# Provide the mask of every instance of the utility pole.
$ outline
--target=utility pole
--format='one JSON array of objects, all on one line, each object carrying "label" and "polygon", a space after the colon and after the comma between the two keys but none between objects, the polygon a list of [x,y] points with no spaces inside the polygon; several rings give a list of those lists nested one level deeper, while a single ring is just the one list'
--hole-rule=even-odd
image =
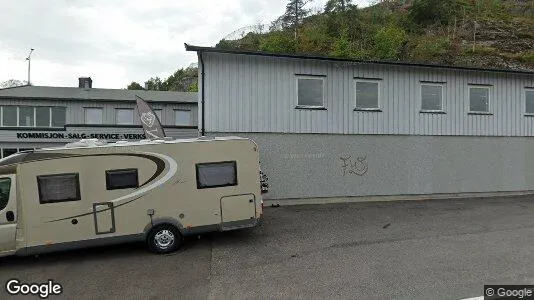
[{"label": "utility pole", "polygon": [[26,59],[28,62],[28,76],[27,85],[31,85],[30,79],[31,63],[31,55],[34,50],[34,48],[31,48],[28,56]]}]

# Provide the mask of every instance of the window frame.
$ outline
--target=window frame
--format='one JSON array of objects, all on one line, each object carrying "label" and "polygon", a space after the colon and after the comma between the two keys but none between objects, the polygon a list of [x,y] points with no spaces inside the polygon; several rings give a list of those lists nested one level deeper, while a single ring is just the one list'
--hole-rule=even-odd
[{"label": "window frame", "polygon": [[[154,108],[156,109],[153,109],[155,115],[159,117],[158,118],[161,124],[163,125],[163,109],[159,108]],[[157,114],[158,110],[160,112],[161,118]]]},{"label": "window frame", "polygon": [[523,95],[524,103],[523,107],[524,109],[524,115],[527,116],[534,116],[534,112],[528,112],[526,111],[527,99],[527,93],[533,93],[533,97],[534,95],[534,87],[525,87],[523,91]]},{"label": "window frame", "polygon": [[[296,90],[296,104],[295,108],[297,109],[326,110],[325,99],[326,79],[326,75],[322,75],[302,74],[295,74]],[[306,79],[321,80],[322,82],[322,105],[309,105],[299,104],[299,79]]]},{"label": "window frame", "polygon": [[[173,109],[174,126],[191,126],[191,119],[192,121],[191,114],[192,113],[191,109],[180,108],[177,108]],[[176,112],[178,111],[185,111],[189,113],[189,122],[186,124],[177,124]],[[162,120],[159,121],[162,122]]]},{"label": "window frame", "polygon": [[[104,111],[102,107],[85,107],[83,108],[84,112],[84,124],[89,125],[100,125],[104,124]],[[87,120],[87,111],[90,110],[96,110],[96,109],[100,110],[101,114],[101,122],[99,123],[88,123]]]},{"label": "window frame", "polygon": [[[19,127],[18,124],[19,124],[18,115],[18,106],[16,105],[2,105],[1,108],[1,121],[0,126],[3,127]],[[14,107],[15,109],[16,114],[15,121],[15,125],[4,125],[4,107]]]},{"label": "window frame", "polygon": [[9,157],[4,155],[4,152],[6,149],[17,150],[12,154],[11,155],[15,154],[19,152],[19,150],[18,150],[19,148],[2,148],[0,149],[1,153],[1,156],[2,158]]},{"label": "window frame", "polygon": [[[118,125],[133,125],[135,121],[135,112],[133,108],[115,108],[115,124]],[[118,115],[119,111],[130,111],[131,113],[131,122],[129,123],[119,123],[118,120]]]},{"label": "window frame", "polygon": [[[353,85],[354,95],[354,111],[381,112],[382,110],[382,106],[381,95],[382,97],[381,87],[382,79],[378,78],[355,78],[353,79],[354,83]],[[370,108],[358,107],[358,100],[357,85],[359,82],[366,83],[376,83],[377,85],[377,107],[373,108]]]},{"label": "window frame", "polygon": [[[26,128],[36,127],[36,111],[35,106],[25,105],[19,105],[21,106],[17,106],[17,126],[15,127]],[[20,125],[20,120],[21,108],[29,108],[27,107],[31,107],[33,111],[33,124],[28,126],[26,125]]]},{"label": "window frame", "polygon": [[[486,85],[468,84],[468,114],[475,115],[492,115],[491,110],[491,103],[492,97],[491,93],[492,87],[491,85]],[[487,90],[488,92],[488,103],[487,107],[488,107],[487,111],[472,111],[471,108],[471,89],[474,88],[483,88]]]},{"label": "window frame", "polygon": [[[238,186],[237,161],[233,160],[234,161],[222,161],[212,162],[196,163],[195,166],[195,172],[197,189],[209,189],[223,187],[234,186]],[[218,185],[202,186],[200,184],[199,172],[199,168],[203,165],[225,164],[227,164],[228,163],[232,163],[235,172],[233,173],[235,174],[234,178],[233,183],[227,184]]]},{"label": "window frame", "polygon": [[[65,106],[50,106],[50,127],[53,128],[64,128],[67,123],[67,107]],[[54,114],[53,112],[54,108],[63,108],[65,113],[64,120],[65,118],[65,122],[63,125],[59,126],[54,126],[53,124],[53,120]],[[85,107],[84,109],[84,122],[85,120]]]},{"label": "window frame", "polygon": [[[117,190],[133,188],[138,188],[139,186],[139,173],[137,168],[127,168],[123,169],[116,169],[106,170],[105,173],[106,186],[106,190]],[[126,172],[129,171],[135,171],[136,179],[136,181],[135,186],[129,185],[130,186],[115,187],[111,187],[110,184],[110,180],[109,176],[113,176],[113,172]]]},{"label": "window frame", "polygon": [[[47,128],[51,127],[52,120],[51,119],[52,115],[51,111],[51,107],[49,106],[35,106],[34,109],[34,121],[35,127],[42,128]],[[48,110],[48,121],[49,121],[47,126],[37,126],[37,112],[38,108],[47,108]]]},{"label": "window frame", "polygon": [[[56,174],[52,174],[40,175],[36,176],[38,192],[39,200],[39,204],[47,204],[65,202],[69,202],[80,201],[81,199],[81,193],[80,186],[79,173],[58,173]],[[39,179],[42,178],[46,178],[60,176],[65,176],[67,175],[73,175],[75,176],[76,184],[76,197],[73,199],[63,199],[59,200],[45,201],[43,203],[41,185]]]},{"label": "window frame", "polygon": [[[420,102],[420,112],[423,113],[427,113],[446,114],[444,104],[445,93],[444,89],[445,83],[437,82],[420,82],[419,96]],[[441,88],[441,96],[440,109],[436,110],[428,109],[423,109],[423,86],[437,86]]]}]

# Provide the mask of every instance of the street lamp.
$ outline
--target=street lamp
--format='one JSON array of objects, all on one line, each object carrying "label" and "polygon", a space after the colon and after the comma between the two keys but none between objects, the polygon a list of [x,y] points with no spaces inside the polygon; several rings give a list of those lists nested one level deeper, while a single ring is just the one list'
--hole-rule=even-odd
[{"label": "street lamp", "polygon": [[28,62],[28,76],[27,85],[31,85],[30,80],[30,76],[31,60],[31,55],[34,50],[34,48],[31,48],[28,56],[26,59]]}]

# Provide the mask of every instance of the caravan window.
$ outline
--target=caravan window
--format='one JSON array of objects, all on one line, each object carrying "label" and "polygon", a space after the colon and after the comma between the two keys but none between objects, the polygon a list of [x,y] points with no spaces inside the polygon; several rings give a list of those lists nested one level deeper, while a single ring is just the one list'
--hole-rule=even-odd
[{"label": "caravan window", "polygon": [[0,210],[3,210],[7,206],[9,199],[10,190],[11,186],[11,180],[8,178],[4,178],[0,179]]},{"label": "caravan window", "polygon": [[196,164],[197,189],[220,187],[229,186],[233,186],[237,185],[237,180],[236,161],[230,161],[226,162],[206,163]]},{"label": "caravan window", "polygon": [[39,199],[41,204],[60,202],[81,200],[80,192],[79,177],[79,173],[71,173],[67,174],[58,174],[37,176]]},{"label": "caravan window", "polygon": [[122,189],[131,188],[136,188],[139,186],[138,175],[138,169],[120,169],[116,170],[106,170],[106,190]]}]

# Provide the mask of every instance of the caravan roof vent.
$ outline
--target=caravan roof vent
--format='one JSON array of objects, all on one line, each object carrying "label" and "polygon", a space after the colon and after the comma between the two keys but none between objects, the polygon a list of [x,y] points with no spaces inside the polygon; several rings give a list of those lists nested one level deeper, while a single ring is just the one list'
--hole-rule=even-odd
[{"label": "caravan roof vent", "polygon": [[125,140],[118,140],[120,141],[116,141],[115,144],[118,145],[125,145],[130,143],[129,141]]},{"label": "caravan roof vent", "polygon": [[82,139],[79,141],[67,144],[66,147],[70,148],[71,147],[93,147],[97,146],[106,145],[107,143],[106,141],[95,139]]}]

